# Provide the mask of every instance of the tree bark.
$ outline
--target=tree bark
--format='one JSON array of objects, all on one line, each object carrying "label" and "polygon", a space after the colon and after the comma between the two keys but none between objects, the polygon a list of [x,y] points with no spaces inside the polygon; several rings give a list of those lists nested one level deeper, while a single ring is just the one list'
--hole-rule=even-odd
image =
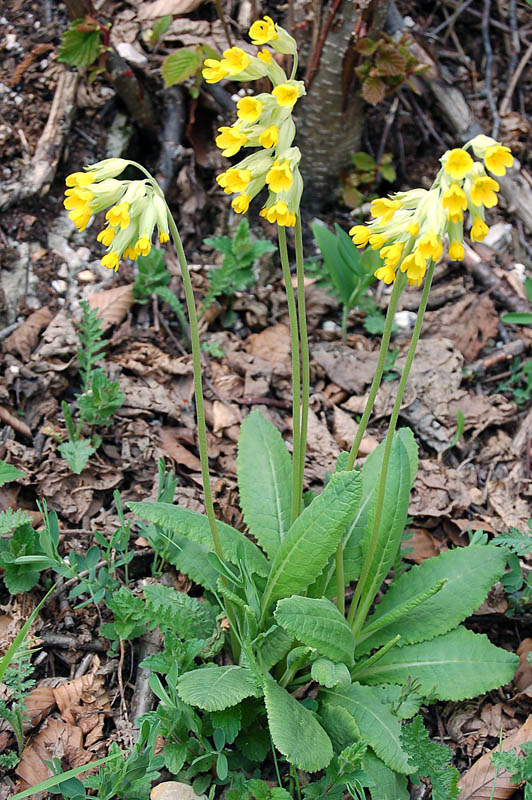
[{"label": "tree bark", "polygon": [[[303,204],[308,210],[315,212],[332,199],[339,189],[341,173],[351,165],[351,155],[359,149],[364,121],[364,103],[357,86],[346,89],[345,83],[351,82],[353,66],[344,67],[351,48],[358,23],[369,24],[360,19],[360,5],[351,0],[344,0],[340,4],[321,51],[318,68],[304,101],[297,121],[298,133],[296,143],[302,151],[301,169],[305,185]],[[389,0],[374,0],[364,10],[364,17],[371,21],[371,34],[378,35],[386,17]],[[342,80],[345,68],[346,81]]]}]

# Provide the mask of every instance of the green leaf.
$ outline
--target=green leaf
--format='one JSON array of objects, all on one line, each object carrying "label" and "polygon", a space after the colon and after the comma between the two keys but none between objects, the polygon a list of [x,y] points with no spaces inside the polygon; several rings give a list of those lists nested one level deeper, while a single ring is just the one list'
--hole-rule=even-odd
[{"label": "green leaf", "polygon": [[201,48],[180,48],[166,57],[163,62],[161,69],[166,88],[183,82],[198,72],[202,65],[203,59]]},{"label": "green leaf", "polygon": [[[397,555],[408,513],[410,490],[412,484],[411,467],[408,452],[400,436],[395,436],[392,442],[386,488],[376,544],[372,553],[370,568],[362,589],[361,603],[368,607],[373,600]],[[378,488],[375,493],[361,546],[364,560],[368,555],[377,510]]]},{"label": "green leaf", "polygon": [[364,757],[363,766],[364,770],[374,780],[374,786],[369,788],[372,800],[410,800],[410,794],[407,789],[407,780],[405,776],[398,773],[388,767],[369,749]]},{"label": "green leaf", "polygon": [[11,533],[16,528],[27,523],[32,523],[33,519],[30,515],[21,509],[14,510],[12,509],[8,509],[5,511],[0,512],[0,535]]},{"label": "green leaf", "polygon": [[334,661],[353,662],[355,642],[351,629],[344,617],[335,605],[328,599],[315,599],[295,595],[291,597],[279,600],[274,615],[277,622],[297,639],[307,645],[316,649],[321,653]]},{"label": "green leaf", "polygon": [[[130,502],[128,504],[132,511],[148,521],[155,523],[170,534],[174,532],[186,537],[208,549],[213,550],[212,538],[207,517],[194,511],[167,503],[153,502]],[[217,527],[221,540],[224,557],[234,564],[238,564],[240,558],[244,558],[249,571],[265,577],[268,573],[268,564],[265,557],[257,546],[241,532],[223,522],[217,521]]]},{"label": "green leaf", "polygon": [[404,725],[401,731],[401,741],[412,762],[416,764],[416,777],[428,777],[431,782],[433,800],[456,800],[460,793],[458,782],[460,776],[458,770],[450,764],[453,754],[452,750],[448,747],[435,742],[431,742],[421,716],[416,716],[411,722]]},{"label": "green leaf", "polygon": [[[173,18],[171,14],[167,14],[157,19],[152,28],[150,36],[150,43],[156,44],[159,40],[166,32],[170,26]],[[174,775],[176,772],[174,770]]]},{"label": "green leaf", "polygon": [[[0,539],[0,565],[4,570],[3,580],[8,590],[12,595],[26,592],[33,588],[38,582],[41,570],[49,565],[48,560],[44,555],[39,544],[39,536],[29,524],[24,524],[16,529],[10,539]],[[37,567],[29,561],[25,563],[15,563],[17,559],[26,558],[38,558]]]},{"label": "green leaf", "polygon": [[177,775],[184,765],[187,753],[187,743],[170,743],[165,745],[162,752],[165,766],[172,775]]},{"label": "green leaf", "polygon": [[268,671],[283,658],[291,648],[294,638],[278,625],[274,625],[267,631],[259,635],[255,641],[255,646],[260,657],[260,662],[265,672]]},{"label": "green leaf", "polygon": [[367,37],[363,37],[356,42],[355,48],[358,52],[365,56],[371,56],[375,52],[376,48],[376,43],[371,39]]},{"label": "green leaf", "polygon": [[90,457],[96,452],[95,448],[91,445],[90,441],[85,439],[80,439],[75,441],[67,441],[58,446],[58,450],[61,455],[68,463],[73,473],[80,474],[87,464]]},{"label": "green leaf", "polygon": [[348,305],[351,296],[357,284],[356,277],[352,270],[348,268],[339,253],[339,242],[337,237],[327,228],[315,222],[312,226],[313,233],[323,258],[326,267],[334,287],[338,293],[343,304]]},{"label": "green leaf", "polygon": [[406,70],[406,65],[405,60],[395,44],[380,42],[377,49],[377,54],[375,58],[374,63],[377,68],[380,75],[385,76],[397,76],[404,75]]},{"label": "green leaf", "polygon": [[0,487],[7,483],[18,479],[19,478],[25,477],[25,473],[20,470],[14,466],[4,461],[0,461]]},{"label": "green leaf", "polygon": [[306,708],[271,678],[267,676],[264,687],[264,696],[270,731],[274,745],[288,760],[293,766],[308,772],[313,772],[323,769],[329,765],[333,755],[332,745],[328,736],[311,711]]},{"label": "green leaf", "polygon": [[[364,628],[356,651],[358,656],[382,645],[399,634],[401,638],[398,646],[424,641],[451,630],[472,613],[484,600],[490,588],[505,573],[506,555],[503,549],[482,545],[471,545],[463,548],[456,548],[429,559],[411,569],[394,582],[373,614],[367,621],[368,626],[377,624],[379,620],[401,606],[406,605],[406,613],[398,619],[383,627],[364,640]],[[409,611],[408,604],[417,596],[422,594],[443,579],[447,581],[437,593]]]},{"label": "green leaf", "polygon": [[291,515],[292,492],[291,488],[292,478],[291,458],[280,433],[259,411],[252,411],[242,425],[238,446],[237,471],[241,505],[245,521],[250,531],[270,557],[273,558],[290,527]]},{"label": "green leaf", "polygon": [[160,554],[171,564],[198,584],[206,588],[215,594],[217,590],[218,573],[209,562],[209,555],[212,551],[209,547],[193,541],[178,533],[174,532],[169,536],[162,531],[157,530],[156,526],[150,525],[144,530],[144,534],[156,552]]},{"label": "green leaf", "polygon": [[242,720],[241,706],[234,706],[220,711],[212,712],[210,717],[213,728],[222,730],[224,734],[226,743],[229,745],[233,744],[241,728]]},{"label": "green leaf", "polygon": [[349,670],[345,663],[335,663],[327,659],[322,658],[317,660],[312,664],[311,671],[311,676],[313,680],[328,688],[333,688],[337,686],[341,689],[346,688],[351,684],[351,680]]},{"label": "green leaf", "polygon": [[479,695],[505,684],[511,680],[519,662],[518,656],[492,644],[485,635],[473,633],[461,626],[456,629],[428,641],[403,647],[394,647],[376,663],[357,674],[365,683],[374,684],[389,683],[404,684],[407,679],[419,680],[422,694],[442,700],[461,700]]},{"label": "green leaf", "polygon": [[358,473],[350,471],[334,474],[322,493],[314,499],[311,503],[294,522],[282,543],[273,560],[263,596],[263,613],[278,599],[303,591],[312,583],[325,567],[337,544],[348,522],[356,512],[361,492],[361,482]]},{"label": "green leaf", "polygon": [[377,165],[375,160],[373,156],[366,152],[362,151],[356,153],[352,155],[352,160],[354,165],[358,170],[365,171],[371,171],[375,169]]},{"label": "green leaf", "polygon": [[400,722],[379,700],[377,694],[369,687],[355,683],[346,689],[321,690],[320,694],[323,698],[324,705],[334,708],[341,707],[351,715],[360,733],[360,737],[369,743],[376,753],[390,769],[407,774],[410,770],[407,758],[400,744]]},{"label": "green leaf", "polygon": [[262,693],[253,680],[252,673],[242,667],[235,665],[229,666],[207,666],[183,674],[178,680],[177,687],[179,695],[183,701],[207,711],[219,711],[235,705],[245,698],[251,696],[260,697]]},{"label": "green leaf", "polygon": [[395,168],[389,164],[387,165],[381,165],[379,168],[379,172],[381,177],[388,182],[394,182],[397,176]]},{"label": "green leaf", "polygon": [[526,275],[524,283],[529,302],[532,304],[532,278]]},{"label": "green leaf", "polygon": [[58,57],[58,61],[67,63],[72,66],[81,67],[89,67],[99,56],[102,49],[100,26],[96,23],[89,23],[85,19],[81,18],[73,21],[67,31],[62,34]]},{"label": "green leaf", "polygon": [[500,316],[501,322],[506,324],[532,325],[532,313],[526,312],[510,312],[504,314]]},{"label": "green leaf", "polygon": [[182,639],[196,638],[207,638],[211,636],[216,626],[217,609],[208,602],[199,600],[175,589],[161,584],[146,585],[143,590],[147,605],[147,615],[149,622],[153,625],[158,625],[163,631],[168,630],[177,631]]},{"label": "green leaf", "polygon": [[319,711],[319,719],[332,741],[335,752],[338,752],[353,742],[361,739],[360,731],[352,715],[346,709],[339,705],[335,704],[326,704],[322,702]]}]

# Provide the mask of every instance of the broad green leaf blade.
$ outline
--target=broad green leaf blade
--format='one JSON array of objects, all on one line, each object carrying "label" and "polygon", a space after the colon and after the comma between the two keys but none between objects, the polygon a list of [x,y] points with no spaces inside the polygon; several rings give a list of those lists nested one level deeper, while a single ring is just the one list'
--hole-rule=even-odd
[{"label": "broad green leaf blade", "polygon": [[274,745],[295,767],[310,772],[314,772],[326,768],[332,759],[333,751],[330,739],[313,714],[271,678],[267,676],[264,687],[264,696],[270,731]]},{"label": "broad green leaf blade", "polygon": [[338,293],[343,304],[347,305],[353,291],[356,287],[356,278],[352,271],[348,268],[339,254],[337,237],[327,228],[317,223],[313,223],[312,229],[326,267],[335,288]]},{"label": "broad green leaf blade", "polygon": [[278,625],[273,625],[269,630],[259,635],[255,641],[255,645],[258,653],[263,670],[267,672],[285,656],[291,648],[294,638]]},{"label": "broad green leaf blade", "polygon": [[273,560],[263,596],[263,613],[278,599],[304,591],[316,578],[326,565],[336,546],[350,518],[355,514],[360,495],[360,477],[356,472],[351,471],[334,474],[320,496],[314,499],[293,524],[282,543]]},{"label": "broad green leaf blade", "polygon": [[180,638],[187,640],[191,638],[207,638],[211,636],[216,627],[216,617],[218,609],[206,601],[201,601],[172,587],[156,584],[145,586],[143,590],[147,605],[147,610],[152,625],[156,624],[163,630],[178,631]]},{"label": "broad green leaf blade", "polygon": [[351,684],[351,677],[346,663],[336,663],[324,658],[320,658],[312,664],[311,671],[311,676],[313,680],[328,688],[333,688],[337,686],[341,689],[346,688]]},{"label": "broad green leaf blade", "polygon": [[[370,568],[362,590],[361,605],[369,607],[394,561],[400,546],[403,530],[407,519],[411,484],[410,462],[407,450],[400,436],[395,436],[392,443],[385,495],[376,544],[372,552]],[[364,560],[370,551],[370,545],[374,524],[378,497],[376,491],[368,519],[362,545],[362,551]]]},{"label": "broad green leaf blade", "polygon": [[472,545],[443,553],[436,557],[425,560],[421,565],[414,567],[394,582],[373,614],[367,621],[370,626],[397,607],[407,603],[444,578],[448,582],[434,595],[396,621],[382,628],[361,642],[357,650],[357,655],[368,652],[392,639],[397,634],[402,635],[398,646],[424,641],[453,629],[482,603],[491,587],[504,573],[506,561],[505,549],[482,545]]},{"label": "broad green leaf blade", "polygon": [[179,695],[183,701],[207,711],[219,711],[235,705],[245,698],[251,696],[260,697],[263,692],[255,685],[251,673],[244,668],[236,665],[224,666],[203,667],[183,674],[178,680],[177,686]]},{"label": "broad green leaf blade", "polygon": [[25,473],[20,470],[14,466],[4,461],[0,461],[0,487],[9,482],[15,480],[19,478],[25,477]]},{"label": "broad green leaf blade", "polygon": [[196,583],[216,594],[218,574],[209,561],[210,548],[185,537],[175,531],[168,536],[164,531],[159,531],[152,525],[143,532],[158,554],[164,554],[164,559]]},{"label": "broad green leaf blade", "polygon": [[366,683],[373,684],[389,683],[402,684],[409,678],[420,680],[422,694],[442,700],[460,700],[473,697],[503,685],[511,680],[519,662],[518,656],[492,644],[484,634],[476,634],[461,626],[456,629],[428,641],[393,649],[366,671],[359,672],[358,677]]},{"label": "broad green leaf blade", "polygon": [[273,558],[290,527],[292,494],[291,486],[292,480],[291,458],[280,433],[259,411],[252,411],[242,425],[238,446],[237,471],[241,505],[245,521],[250,531],[271,559]]},{"label": "broad green leaf blade", "polygon": [[58,61],[67,63],[72,66],[83,67],[88,67],[97,59],[102,50],[101,33],[98,23],[94,22],[92,23],[85,19],[81,18],[73,21],[68,30],[62,34],[58,57]]},{"label": "broad green leaf blade", "polygon": [[[131,502],[127,504],[134,513],[147,520],[157,524],[170,535],[175,532],[213,551],[211,533],[207,517],[194,511],[167,503],[153,502]],[[218,520],[217,527],[220,535],[224,557],[232,563],[237,564],[240,556],[245,559],[247,566],[250,571],[265,577],[268,573],[268,564],[265,557],[258,547],[241,532]]]},{"label": "broad green leaf blade", "polygon": [[[367,457],[361,471],[362,493],[358,512],[349,525],[344,538],[344,567],[346,584],[359,578],[362,555],[361,544],[366,528],[381,470],[384,450],[384,441]],[[405,427],[399,430],[396,435],[406,448],[409,460],[411,486],[413,483],[418,465],[417,448],[411,429]]]},{"label": "broad green leaf blade", "polygon": [[321,654],[337,662],[346,662],[350,665],[353,661],[355,642],[351,629],[344,617],[338,609],[331,601],[324,598],[314,599],[295,595],[291,597],[279,600],[274,615],[277,622],[297,639],[304,644],[317,649]]},{"label": "broad green leaf blade", "polygon": [[167,56],[164,60],[161,69],[166,88],[185,81],[199,70],[203,61],[203,56],[200,48],[180,48]]},{"label": "broad green leaf blade", "polygon": [[360,733],[361,738],[368,742],[375,752],[390,769],[407,774],[410,770],[407,757],[400,744],[400,722],[379,700],[377,695],[370,687],[355,683],[346,689],[325,689],[320,692],[324,705],[334,710],[339,707],[348,712],[353,718]]},{"label": "broad green leaf blade", "polygon": [[364,771],[374,780],[374,786],[369,788],[372,800],[410,800],[410,794],[407,789],[407,778],[386,766],[370,749],[364,757],[363,766]]}]

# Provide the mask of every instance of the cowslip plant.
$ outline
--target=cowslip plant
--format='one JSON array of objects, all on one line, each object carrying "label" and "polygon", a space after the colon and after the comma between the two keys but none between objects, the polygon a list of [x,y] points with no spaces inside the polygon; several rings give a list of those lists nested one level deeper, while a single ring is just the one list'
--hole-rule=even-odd
[{"label": "cowslip plant", "polygon": [[[249,797],[247,786],[231,774],[240,768],[248,776],[270,753],[279,786],[264,797],[302,796],[297,770],[326,773],[304,790],[305,796],[361,796],[366,786],[378,800],[407,800],[406,775],[424,774],[426,763],[416,764],[400,737],[402,720],[413,717],[423,702],[469,698],[510,681],[519,659],[459,624],[476,609],[505,570],[507,552],[483,539],[434,557],[409,570],[396,568],[384,594],[381,588],[391,569],[398,566],[411,489],[417,468],[417,447],[410,429],[396,430],[404,390],[417,345],[436,260],[442,255],[444,233],[450,233],[452,258],[463,256],[463,211],[471,212],[473,239],[481,239],[485,231],[484,209],[495,205],[498,185],[469,154],[469,148],[494,175],[502,175],[512,159],[509,149],[484,136],[443,155],[442,168],[430,192],[420,189],[373,201],[374,223],[351,230],[356,245],[368,244],[381,255],[375,277],[393,284],[375,376],[351,451],[340,454],[335,472],[321,493],[302,503],[309,387],[308,352],[303,285],[303,256],[299,202],[302,186],[291,110],[305,89],[295,78],[297,59],[294,40],[267,16],[250,27],[251,43],[262,48],[256,57],[231,47],[220,60],[208,59],[203,73],[206,80],[248,81],[268,76],[273,92],[240,98],[237,105],[238,121],[221,129],[216,143],[229,158],[243,147],[261,148],[217,178],[220,185],[234,197],[233,210],[244,213],[261,188],[270,190],[260,214],[278,226],[280,257],[288,303],[293,365],[293,420],[291,456],[278,430],[257,411],[250,413],[240,429],[237,474],[243,516],[251,537],[216,519],[209,475],[197,315],[190,277],[178,230],[155,180],[142,166],[119,158],[100,162],[68,178],[67,208],[80,229],[98,212],[107,209],[108,226],[98,237],[108,249],[101,263],[115,270],[121,257],[134,258],[150,249],[155,225],[163,242],[172,235],[182,273],[190,325],[199,445],[206,515],[163,501],[128,504],[148,525],[142,530],[156,551],[204,589],[206,602],[223,610],[223,623],[211,651],[187,641],[189,661],[177,642],[198,610],[184,605],[172,621],[168,612],[165,651],[152,666],[163,674],[151,686],[167,708],[165,720],[177,771],[186,739],[196,735],[195,765],[185,758],[179,774],[192,781],[198,762],[211,766],[200,786],[231,784],[232,797]],[[423,286],[420,307],[385,439],[358,470],[354,464],[385,367],[394,312],[406,281]],[[124,636],[131,634],[143,615],[139,604],[131,600],[135,612],[130,620],[126,603],[116,609]],[[297,293],[293,293],[284,227],[295,226]],[[289,79],[266,46],[295,57]],[[116,179],[127,165],[134,165],[146,176],[140,182]],[[345,609],[345,586],[357,582],[349,608]],[[205,727],[206,742],[196,736]],[[225,626],[229,642],[220,641]]]}]

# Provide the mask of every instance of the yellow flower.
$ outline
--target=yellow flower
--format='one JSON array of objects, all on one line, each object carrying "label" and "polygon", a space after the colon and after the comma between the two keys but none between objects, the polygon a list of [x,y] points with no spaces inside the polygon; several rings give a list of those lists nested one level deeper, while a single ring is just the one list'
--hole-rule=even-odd
[{"label": "yellow flower", "polygon": [[370,234],[369,238],[369,242],[371,249],[375,250],[379,250],[385,245],[386,239],[383,235],[379,234]]},{"label": "yellow flower", "polygon": [[104,229],[98,233],[97,237],[97,241],[101,242],[107,248],[112,242],[115,236],[115,230],[109,226]]},{"label": "yellow flower", "polygon": [[106,218],[111,226],[115,228],[120,226],[125,229],[128,226],[130,221],[129,216],[129,205],[127,202],[123,202],[110,208],[106,214]]},{"label": "yellow flower", "polygon": [[247,140],[247,135],[241,132],[238,125],[231,127],[223,126],[217,129],[220,133],[216,138],[216,144],[222,151],[222,156],[230,157],[236,154]]},{"label": "yellow flower", "polygon": [[271,93],[276,99],[278,104],[282,107],[293,107],[297,101],[299,96],[299,91],[298,87],[287,83],[276,86]]},{"label": "yellow flower", "polygon": [[259,213],[271,223],[277,222],[278,225],[283,226],[294,226],[296,221],[296,217],[295,213],[289,211],[287,204],[283,201],[278,201],[267,208],[263,208]]},{"label": "yellow flower", "polygon": [[269,50],[263,49],[264,50],[260,50],[257,54],[258,59],[267,64],[270,64],[272,60],[272,56]]},{"label": "yellow flower", "polygon": [[151,250],[151,243],[149,238],[145,234],[139,238],[135,244],[135,252],[139,255],[147,256]]},{"label": "yellow flower", "polygon": [[159,239],[160,243],[164,243],[169,241],[170,237],[169,234],[162,231],[159,234]]},{"label": "yellow flower", "polygon": [[450,260],[455,261],[461,261],[464,259],[465,253],[463,245],[459,241],[455,241],[450,244],[448,253]]},{"label": "yellow flower", "polygon": [[377,198],[371,202],[371,215],[376,218],[381,218],[381,224],[386,225],[392,218],[397,210],[402,207],[399,200],[392,200],[388,198]]},{"label": "yellow flower", "polygon": [[471,199],[475,205],[483,205],[488,208],[491,208],[497,205],[498,199],[495,192],[499,190],[499,184],[493,179],[486,176],[474,178],[474,180],[470,192]]},{"label": "yellow flower", "polygon": [[349,230],[349,234],[356,246],[360,248],[366,246],[368,242],[370,234],[370,230],[366,226],[362,225],[355,225]]},{"label": "yellow flower", "polygon": [[418,235],[419,231],[419,225],[416,223],[411,223],[411,224],[407,226],[406,230],[412,237],[416,237]]},{"label": "yellow flower", "polygon": [[235,75],[241,72],[247,68],[251,62],[250,58],[241,48],[233,47],[224,51],[223,55],[224,57],[220,63],[221,67],[226,70],[228,75]]},{"label": "yellow flower", "polygon": [[395,268],[389,264],[385,264],[385,265],[377,269],[374,274],[376,278],[383,281],[386,284],[390,284],[394,282],[395,278]]},{"label": "yellow flower", "polygon": [[134,246],[128,246],[124,251],[122,255],[125,258],[133,261],[137,260],[139,254],[137,252]]},{"label": "yellow flower", "polygon": [[229,70],[224,66],[223,66],[221,61],[216,59],[206,59],[204,63],[204,68],[202,72],[203,77],[207,83],[212,84],[219,82],[229,74]]},{"label": "yellow flower", "polygon": [[244,97],[237,102],[237,116],[242,120],[249,123],[254,123],[260,116],[262,112],[262,102],[253,97]]},{"label": "yellow flower", "polygon": [[229,194],[234,193],[239,193],[245,191],[252,177],[252,173],[251,170],[234,168],[227,171],[217,176],[216,180],[223,189],[225,193]]},{"label": "yellow flower", "polygon": [[488,226],[486,224],[480,217],[476,217],[470,233],[471,239],[473,242],[478,241],[482,242],[489,230]]},{"label": "yellow flower", "polygon": [[267,128],[263,130],[259,137],[259,142],[261,146],[267,149],[273,147],[277,144],[278,140],[279,130],[276,125],[272,124]]},{"label": "yellow flower", "polygon": [[284,162],[280,163],[276,160],[266,175],[265,180],[272,192],[278,193],[282,191],[286,191],[290,188],[293,179],[289,162],[285,160]]},{"label": "yellow flower", "polygon": [[115,251],[111,250],[109,253],[105,254],[101,260],[101,264],[108,269],[112,269],[116,272],[118,269],[120,259],[119,254]]},{"label": "yellow flower", "polygon": [[88,208],[89,204],[94,198],[94,194],[89,189],[77,187],[67,189],[65,193],[66,197],[63,204],[66,209],[70,209],[81,208],[85,206]]},{"label": "yellow flower", "polygon": [[453,183],[443,194],[442,199],[443,208],[446,209],[450,218],[452,217],[452,221],[459,221],[463,218],[462,211],[467,208],[467,198],[464,192],[457,183]]},{"label": "yellow flower", "polygon": [[91,214],[89,210],[85,207],[82,207],[71,210],[68,215],[70,219],[74,222],[79,231],[83,231],[87,226],[91,218]]},{"label": "yellow flower", "polygon": [[85,187],[89,185],[94,181],[95,173],[93,172],[74,172],[67,176],[65,182],[68,187]]},{"label": "yellow flower", "polygon": [[431,259],[436,262],[441,258],[442,252],[442,244],[434,232],[430,231],[430,232],[422,236],[417,243],[419,251],[424,259]]},{"label": "yellow flower", "polygon": [[497,144],[487,148],[484,157],[486,168],[494,174],[498,176],[504,176],[506,172],[506,169],[512,167],[513,163],[513,157],[510,148],[502,145]]},{"label": "yellow flower", "polygon": [[248,210],[250,201],[249,197],[245,194],[241,194],[233,199],[231,204],[234,211],[239,214],[245,213]]},{"label": "yellow flower", "polygon": [[403,248],[403,244],[397,241],[395,244],[384,247],[380,250],[380,255],[385,261],[386,266],[396,267],[400,261]]},{"label": "yellow flower", "polygon": [[257,21],[252,24],[249,30],[249,36],[253,45],[258,46],[263,45],[278,38],[278,34],[275,27],[275,24],[270,16],[266,16],[261,20]]},{"label": "yellow flower", "polygon": [[403,261],[400,268],[402,272],[406,272],[407,274],[409,284],[420,286],[426,271],[426,262],[419,250],[416,250],[406,257]]},{"label": "yellow flower", "polygon": [[469,173],[472,168],[474,163],[469,153],[460,148],[454,148],[446,153],[443,159],[444,169],[454,180],[461,180]]}]

